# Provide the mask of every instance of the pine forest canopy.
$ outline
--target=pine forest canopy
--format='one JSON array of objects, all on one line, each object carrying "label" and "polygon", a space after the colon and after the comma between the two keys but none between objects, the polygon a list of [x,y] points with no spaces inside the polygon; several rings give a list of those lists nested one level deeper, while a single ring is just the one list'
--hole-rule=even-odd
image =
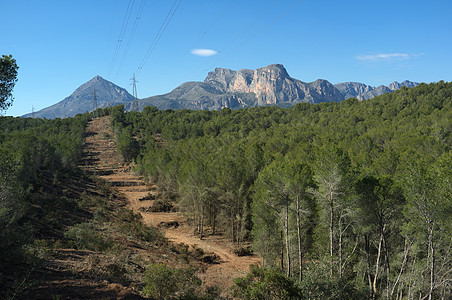
[{"label": "pine forest canopy", "polygon": [[[261,107],[238,110],[224,109],[220,111],[158,110],[153,107],[145,107],[142,113],[123,111],[123,106],[111,109],[122,155],[137,162],[137,170],[158,185],[168,198],[177,200],[201,238],[206,233],[222,233],[239,246],[251,240],[255,251],[263,257],[265,266],[282,270],[286,275],[299,283],[300,292],[328,299],[333,293],[339,293],[338,299],[359,297],[365,295],[371,298],[447,298],[451,296],[451,270],[452,202],[451,172],[452,158],[452,83],[440,82],[411,88],[403,87],[398,91],[361,102],[353,98],[338,103],[298,104],[288,109],[276,107]],[[257,286],[242,283],[238,293],[243,297]],[[322,295],[320,286],[329,291]]]}]

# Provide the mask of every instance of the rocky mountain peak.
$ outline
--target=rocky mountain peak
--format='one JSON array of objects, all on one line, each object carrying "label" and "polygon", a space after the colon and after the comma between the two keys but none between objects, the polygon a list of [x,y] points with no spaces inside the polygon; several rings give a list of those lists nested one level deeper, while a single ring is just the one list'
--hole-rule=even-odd
[{"label": "rocky mountain peak", "polygon": [[291,77],[285,68],[282,64],[273,64],[260,68],[254,70],[244,69],[237,71],[221,68],[217,68],[213,71],[208,73],[204,83],[214,87],[219,93],[228,94],[244,94],[249,95],[248,98],[255,98],[256,105],[277,105],[281,103],[295,103],[304,101],[309,102],[339,101],[343,99],[342,95],[332,84],[325,80],[320,79],[312,83],[304,83]]},{"label": "rocky mountain peak", "polygon": [[396,90],[400,89],[403,86],[408,87],[406,88],[414,87],[420,84],[416,82],[407,81],[409,80],[404,80],[404,81],[400,83],[396,81],[395,81],[388,85],[388,88],[393,91]]},{"label": "rocky mountain peak", "polygon": [[229,86],[230,81],[231,81],[237,72],[232,70],[221,68],[215,68],[215,70],[211,72],[209,72],[204,82],[207,83],[214,85],[217,88],[222,91],[227,91]]},{"label": "rocky mountain peak", "polygon": [[[87,82],[78,87],[72,94],[56,104],[36,112],[34,116],[42,118],[71,117],[77,114],[93,110],[94,87],[96,91],[96,100],[98,108],[101,108],[126,103],[134,100],[134,98],[124,89],[108,81],[97,75]],[[28,117],[31,115],[26,115],[23,117]]]},{"label": "rocky mountain peak", "polygon": [[339,83],[334,85],[342,94],[344,97],[344,99],[352,98],[353,97],[359,100],[366,100],[386,93],[390,93],[401,88],[403,86],[410,87],[414,87],[420,84],[406,80],[401,83],[395,81],[387,86],[381,85],[377,87],[366,85],[362,83],[352,82]]},{"label": "rocky mountain peak", "polygon": [[97,75],[95,76],[89,81],[87,82],[96,82],[105,80],[101,77],[102,76]]},{"label": "rocky mountain peak", "polygon": [[265,67],[257,69],[256,71],[267,72],[273,73],[283,77],[290,77],[287,71],[283,65],[281,64],[272,64]]}]

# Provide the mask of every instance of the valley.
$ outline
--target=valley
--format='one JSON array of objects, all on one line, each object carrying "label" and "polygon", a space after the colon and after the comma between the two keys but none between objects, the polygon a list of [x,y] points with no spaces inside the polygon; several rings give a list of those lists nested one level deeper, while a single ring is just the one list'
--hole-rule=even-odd
[{"label": "valley", "polygon": [[[261,259],[255,255],[239,257],[234,252],[234,246],[223,237],[208,235],[201,240],[193,235],[193,231],[186,222],[182,214],[178,212],[147,212],[143,209],[150,208],[155,200],[140,200],[149,195],[158,196],[155,185],[151,183],[146,184],[140,176],[133,174],[129,167],[125,166],[117,151],[110,116],[93,119],[88,124],[86,131],[86,139],[84,152],[86,160],[83,167],[90,172],[99,176],[125,197],[128,207],[143,217],[143,221],[146,225],[160,228],[170,243],[188,245],[192,249],[201,248],[204,252],[218,256],[214,263],[207,266],[206,270],[198,274],[205,285],[216,285],[223,291],[227,291],[233,284],[233,278],[246,275],[250,264],[261,264]],[[170,224],[175,222],[179,225],[162,228],[162,224]]]}]

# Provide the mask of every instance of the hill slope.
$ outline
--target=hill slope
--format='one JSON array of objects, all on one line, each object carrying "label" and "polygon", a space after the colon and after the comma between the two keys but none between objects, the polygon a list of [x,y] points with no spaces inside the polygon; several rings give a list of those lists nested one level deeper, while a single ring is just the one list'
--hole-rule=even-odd
[{"label": "hill slope", "polygon": [[[126,90],[106,80],[99,76],[95,76],[94,78],[80,86],[68,97],[52,106],[43,109],[34,113],[34,117],[51,119],[56,118],[72,117],[78,114],[93,110],[93,102],[94,88],[95,88],[97,104],[99,108],[117,105],[124,104],[133,100],[133,96],[129,94]],[[32,117],[32,114],[27,114],[22,117]]]}]

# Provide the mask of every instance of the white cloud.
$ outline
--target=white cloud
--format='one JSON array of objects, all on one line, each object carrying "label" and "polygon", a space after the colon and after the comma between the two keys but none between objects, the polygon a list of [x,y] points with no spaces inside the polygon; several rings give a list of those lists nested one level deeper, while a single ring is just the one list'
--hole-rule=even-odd
[{"label": "white cloud", "polygon": [[205,57],[212,56],[218,54],[218,52],[214,50],[210,49],[193,49],[192,51],[191,49],[191,54],[192,54]]},{"label": "white cloud", "polygon": [[369,61],[373,62],[384,61],[407,60],[418,57],[423,54],[417,54],[397,53],[379,53],[381,54],[369,55],[360,55],[356,57],[358,60],[363,61]]}]

